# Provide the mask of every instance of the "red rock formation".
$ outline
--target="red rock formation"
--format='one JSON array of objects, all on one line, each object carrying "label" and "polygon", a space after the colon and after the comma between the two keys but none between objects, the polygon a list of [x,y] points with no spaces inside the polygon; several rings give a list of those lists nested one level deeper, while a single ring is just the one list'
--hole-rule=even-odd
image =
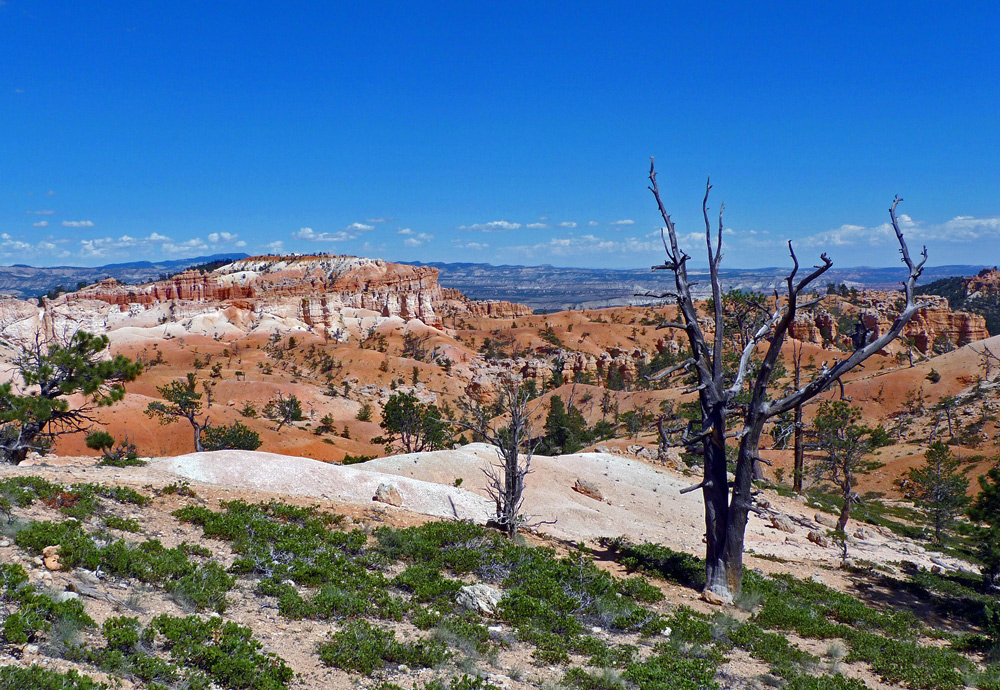
[{"label": "red rock formation", "polygon": [[980,295],[995,295],[1000,293],[1000,271],[995,267],[991,269],[983,269],[975,276],[964,279],[965,296],[970,297]]},{"label": "red rock formation", "polygon": [[[950,311],[946,298],[934,295],[922,295],[919,299],[928,305],[920,309],[903,328],[903,337],[913,338],[915,348],[925,354],[929,353],[939,338],[946,338],[952,345],[959,346],[989,337],[984,318],[977,314]],[[899,294],[873,291],[866,291],[860,294],[865,326],[877,337],[890,328],[898,312],[901,298]]]},{"label": "red rock formation", "polygon": [[526,305],[498,300],[471,300],[455,288],[441,288],[443,306],[438,308],[438,312],[452,316],[468,315],[473,317],[514,318],[533,315],[533,310]]},{"label": "red rock formation", "polygon": [[207,274],[187,270],[167,280],[140,286],[125,286],[110,278],[67,297],[67,301],[99,300],[128,311],[140,304],[144,309],[163,302],[214,303],[257,311],[265,307],[292,316],[311,326],[337,327],[337,313],[346,308],[369,310],[386,317],[397,316],[406,319],[419,319],[432,326],[442,325],[439,312],[506,318],[532,314],[530,307],[501,301],[478,302],[470,300],[456,290],[443,290],[437,282],[438,270],[432,267],[412,266],[356,257],[325,256],[255,257],[235,262]]}]

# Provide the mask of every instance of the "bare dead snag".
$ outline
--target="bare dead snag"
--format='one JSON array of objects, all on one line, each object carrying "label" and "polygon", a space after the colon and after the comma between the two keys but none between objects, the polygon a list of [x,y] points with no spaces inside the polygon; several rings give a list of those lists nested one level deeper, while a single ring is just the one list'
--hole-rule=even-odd
[{"label": "bare dead snag", "polygon": [[[703,201],[707,253],[714,306],[714,331],[711,345],[699,324],[686,267],[689,256],[679,247],[675,226],[661,198],[652,158],[649,173],[650,188],[664,223],[661,235],[667,260],[652,270],[669,270],[674,274],[675,290],[667,296],[677,301],[681,319],[661,326],[685,330],[692,353],[691,367],[697,375],[699,400],[702,432],[694,440],[700,443],[703,460],[703,481],[685,491],[702,488],[705,507],[706,531],[706,584],[703,596],[730,602],[741,592],[743,546],[748,515],[753,509],[751,489],[764,425],[775,416],[797,408],[840,381],[840,377],[893,341],[921,305],[914,302],[914,288],[927,257],[926,247],[919,262],[913,263],[896,218],[897,196],[888,212],[909,274],[903,285],[905,305],[888,331],[869,342],[869,333],[859,339],[853,352],[829,367],[825,366],[814,379],[777,400],[768,400],[768,387],[783,344],[798,310],[814,303],[799,303],[799,296],[834,264],[824,252],[818,265],[799,278],[799,262],[790,241],[788,247],[793,266],[785,281],[787,294],[783,304],[776,298],[773,312],[744,344],[734,381],[727,386],[723,373],[724,325],[719,271],[722,255],[722,208],[714,239],[708,211],[709,181]],[[736,435],[739,441],[735,477],[730,491],[726,470],[727,419],[734,410],[733,400],[749,386],[750,402],[740,408],[742,428]],[[750,378],[750,364],[759,345],[769,343],[757,372]]]}]

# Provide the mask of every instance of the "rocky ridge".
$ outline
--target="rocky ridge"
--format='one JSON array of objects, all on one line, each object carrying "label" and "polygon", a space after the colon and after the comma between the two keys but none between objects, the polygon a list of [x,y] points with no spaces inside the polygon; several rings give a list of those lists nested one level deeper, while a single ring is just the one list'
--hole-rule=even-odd
[{"label": "rocky ridge", "polygon": [[[899,293],[876,291],[859,292],[857,304],[833,303],[826,301],[822,307],[808,312],[800,312],[789,330],[792,338],[819,345],[825,342],[840,342],[850,338],[851,333],[839,333],[838,315],[852,314],[861,319],[874,339],[890,328],[898,312]],[[954,347],[989,338],[985,320],[981,315],[968,312],[950,310],[947,299],[936,295],[920,295],[919,300],[925,304],[904,327],[903,336],[913,339],[915,349],[925,355],[931,352],[935,343],[947,339]]]},{"label": "rocky ridge", "polygon": [[501,301],[474,302],[456,290],[440,288],[437,268],[390,263],[382,260],[348,256],[319,255],[282,257],[274,256],[253,257],[233,262],[210,273],[187,270],[168,279],[137,286],[123,284],[112,278],[45,302],[45,310],[29,309],[9,299],[0,308],[0,330],[18,323],[17,330],[40,328],[49,335],[81,327],[100,334],[122,328],[182,325],[185,330],[223,336],[244,334],[252,330],[288,327],[314,331],[339,340],[362,334],[386,319],[418,320],[434,328],[443,325],[441,314],[505,318],[532,314],[530,307]]}]

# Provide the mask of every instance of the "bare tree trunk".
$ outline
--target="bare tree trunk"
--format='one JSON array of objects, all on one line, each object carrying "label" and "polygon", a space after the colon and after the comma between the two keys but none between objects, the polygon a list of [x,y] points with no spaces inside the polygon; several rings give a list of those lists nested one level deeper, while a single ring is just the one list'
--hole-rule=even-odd
[{"label": "bare tree trunk", "polygon": [[844,530],[850,517],[852,491],[853,487],[851,478],[847,477],[842,485],[844,504],[841,510],[840,515],[836,524],[836,528],[839,532]]},{"label": "bare tree trunk", "polygon": [[[803,416],[803,407],[801,403],[794,408],[794,455],[793,478],[793,490],[800,493],[803,488],[804,466],[804,439]],[[800,342],[797,347],[793,348],[794,370],[794,386],[797,390],[801,385],[801,367],[802,345]]]},{"label": "bare tree trunk", "polygon": [[[760,440],[764,424],[771,418],[795,410],[798,436],[800,432],[801,406],[824,391],[846,373],[898,337],[904,325],[922,305],[914,304],[914,287],[926,260],[926,249],[920,262],[912,263],[895,216],[898,196],[890,209],[890,217],[909,275],[904,285],[905,305],[889,330],[868,343],[868,332],[860,333],[852,353],[820,372],[812,381],[777,400],[768,400],[768,386],[786,336],[797,311],[799,294],[833,265],[827,254],[821,254],[821,264],[796,282],[799,265],[790,241],[788,245],[793,267],[787,281],[787,299],[782,305],[775,296],[774,313],[745,343],[734,381],[727,387],[723,367],[724,324],[719,269],[722,253],[722,209],[714,247],[708,211],[709,182],[703,202],[709,270],[714,304],[714,331],[711,345],[701,328],[686,271],[687,254],[680,249],[674,225],[662,201],[652,160],[649,173],[650,187],[665,225],[661,233],[667,260],[653,269],[667,269],[674,273],[676,290],[655,296],[675,299],[679,309],[678,319],[660,326],[685,331],[692,351],[691,364],[697,376],[703,427],[697,439],[684,439],[686,445],[702,444],[704,476],[700,483],[683,491],[702,489],[706,522],[706,584],[702,597],[717,603],[731,602],[741,593],[744,535],[752,502],[751,487],[758,467]],[[731,497],[727,480],[726,439],[727,412],[735,397],[743,392],[751,360],[757,345],[766,340],[770,343],[750,387],[751,401],[743,407],[743,425]]]}]

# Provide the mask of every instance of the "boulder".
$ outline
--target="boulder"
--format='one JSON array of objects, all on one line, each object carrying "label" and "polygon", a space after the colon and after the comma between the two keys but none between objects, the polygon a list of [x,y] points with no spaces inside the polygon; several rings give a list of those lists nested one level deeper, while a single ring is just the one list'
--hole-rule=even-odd
[{"label": "boulder", "polygon": [[792,533],[796,530],[794,524],[788,516],[782,515],[776,515],[771,517],[771,523],[774,528],[784,532]]},{"label": "boulder", "polygon": [[380,483],[372,500],[397,507],[402,505],[402,498],[398,490],[394,485],[387,483]]},{"label": "boulder", "polygon": [[817,513],[814,515],[814,519],[819,525],[831,528],[836,528],[836,520],[828,516],[821,513]]},{"label": "boulder", "polygon": [[43,556],[42,556],[44,565],[48,570],[55,571],[62,570],[63,567],[60,560],[59,553],[59,545],[45,547],[43,550]]},{"label": "boulder", "polygon": [[807,536],[808,540],[821,547],[826,548],[830,546],[830,539],[824,534],[818,531],[810,531]]},{"label": "boulder", "polygon": [[488,616],[494,615],[497,607],[503,596],[502,592],[496,588],[482,583],[461,586],[456,598],[456,603],[463,608]]},{"label": "boulder", "polygon": [[575,482],[572,488],[575,491],[598,501],[603,501],[603,496],[599,488],[595,482],[586,479],[578,478]]}]

